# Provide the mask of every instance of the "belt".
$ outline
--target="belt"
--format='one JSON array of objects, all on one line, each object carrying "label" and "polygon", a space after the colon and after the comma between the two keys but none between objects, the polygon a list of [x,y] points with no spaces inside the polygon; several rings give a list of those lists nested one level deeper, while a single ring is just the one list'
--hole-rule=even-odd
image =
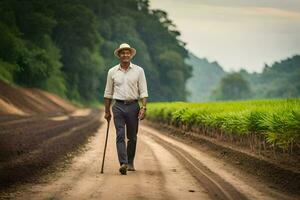
[{"label": "belt", "polygon": [[136,102],[138,102],[138,100],[121,100],[115,99],[116,101],[117,102],[125,104],[130,104]]}]

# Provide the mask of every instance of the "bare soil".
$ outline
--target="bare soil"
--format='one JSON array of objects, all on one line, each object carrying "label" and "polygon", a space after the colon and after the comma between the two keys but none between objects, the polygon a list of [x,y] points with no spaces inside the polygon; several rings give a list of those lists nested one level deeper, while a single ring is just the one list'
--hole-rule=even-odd
[{"label": "bare soil", "polygon": [[[0,83],[0,99],[3,106],[0,107],[0,199],[119,199],[160,199],[164,200],[173,199],[242,199],[299,199],[297,175],[292,180],[289,174],[282,173],[279,179],[273,179],[274,166],[263,165],[255,159],[244,157],[242,153],[212,142],[208,142],[185,135],[179,137],[175,130],[167,129],[153,124],[150,126],[143,120],[139,127],[138,142],[135,163],[136,171],[129,171],[126,176],[120,175],[115,143],[116,139],[114,124],[110,123],[110,128],[105,163],[104,174],[100,174],[106,129],[106,123],[103,118],[103,111],[96,109],[78,109],[68,102],[54,95],[38,90],[16,88]],[[290,182],[286,183],[285,175]],[[283,183],[275,183],[272,179]],[[266,178],[271,177],[271,181]]]},{"label": "bare soil", "polygon": [[61,98],[54,94],[49,93],[38,89],[30,89],[18,87],[14,87],[7,84],[1,81],[0,82],[0,113],[8,114],[29,115],[34,115],[44,113],[55,113],[55,114],[59,113],[63,114],[67,113],[72,112],[77,108],[71,104],[71,103]]},{"label": "bare soil", "polygon": [[[62,120],[57,120],[52,116],[36,116],[6,120],[0,121],[0,172],[0,188],[25,180],[34,175],[43,169],[49,166],[58,159],[63,157],[78,148],[78,146],[86,141],[88,137],[94,134],[100,125],[100,110],[90,110],[90,114],[86,116],[79,116],[65,115],[66,119]],[[10,119],[12,117],[7,115],[6,119]]]},{"label": "bare soil", "polygon": [[54,165],[54,163],[65,158],[72,152],[78,149],[90,136],[94,134],[101,124],[100,121],[101,110],[97,109],[81,109],[77,108],[67,101],[47,92],[36,89],[29,89],[17,87],[13,87],[0,81],[0,189],[7,188],[14,184],[20,184],[33,178],[49,167]]},{"label": "bare soil", "polygon": [[186,143],[200,150],[208,153],[212,156],[234,166],[243,173],[246,173],[261,182],[263,182],[270,187],[282,192],[289,194],[300,195],[300,163],[296,160],[298,160],[299,155],[279,155],[275,158],[261,154],[259,155],[249,149],[240,147],[236,145],[228,144],[228,142],[220,141],[216,139],[204,136],[198,133],[186,132],[180,129],[168,125],[155,123],[148,121],[144,124],[153,127],[169,137],[171,137],[184,143]]},{"label": "bare soil", "polygon": [[120,175],[115,144],[115,131],[114,126],[111,122],[105,163],[104,174],[100,173],[106,129],[106,125],[103,120],[103,124],[89,140],[84,149],[71,159],[71,161],[63,167],[59,168],[47,175],[41,176],[39,179],[10,188],[0,193],[2,199],[235,199],[298,199],[299,196],[290,194],[283,193],[250,176],[235,166],[216,157],[212,156],[211,152],[206,152],[191,145],[168,136],[163,131],[152,128],[142,123],[139,128],[137,152],[135,163],[136,171],[128,172],[126,176]]}]

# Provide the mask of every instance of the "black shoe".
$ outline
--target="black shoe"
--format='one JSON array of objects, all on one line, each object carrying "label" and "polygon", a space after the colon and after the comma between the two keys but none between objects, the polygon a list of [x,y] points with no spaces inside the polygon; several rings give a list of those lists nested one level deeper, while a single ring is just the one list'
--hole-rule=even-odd
[{"label": "black shoe", "polygon": [[132,164],[128,164],[128,166],[127,170],[130,171],[135,171],[134,165]]},{"label": "black shoe", "polygon": [[127,164],[122,164],[120,168],[119,167],[119,171],[122,175],[126,175],[127,173]]}]

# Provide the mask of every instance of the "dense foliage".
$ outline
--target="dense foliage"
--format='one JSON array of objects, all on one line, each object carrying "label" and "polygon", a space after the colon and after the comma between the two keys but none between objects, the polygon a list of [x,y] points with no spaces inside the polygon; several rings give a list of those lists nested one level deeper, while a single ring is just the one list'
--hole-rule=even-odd
[{"label": "dense foliage", "polygon": [[284,100],[263,100],[247,101],[225,102],[197,103],[185,103],[181,102],[167,103],[153,103],[149,104],[147,113],[148,119],[173,125],[180,127],[184,127],[188,130],[200,130],[200,132],[210,131],[220,134],[232,136],[239,138],[251,136],[250,139],[251,139],[250,143],[253,144],[253,137],[257,146],[260,141],[270,144],[276,148],[288,149],[292,150],[292,146],[300,146],[300,99],[286,99]]},{"label": "dense foliage", "polygon": [[241,74],[237,73],[231,73],[222,78],[217,89],[212,92],[212,95],[215,100],[232,100],[247,99],[251,98],[251,92],[249,84],[243,77]]},{"label": "dense foliage", "polygon": [[290,58],[288,58],[280,62],[276,62],[270,66],[266,65],[262,73],[249,73],[245,70],[241,70],[238,72],[229,73],[222,78],[215,90],[212,91],[210,99],[217,100],[225,100],[248,99],[275,98],[291,98],[300,96],[300,56],[297,55]]},{"label": "dense foliage", "polygon": [[300,55],[296,55],[286,59],[279,62],[276,62],[270,66],[265,65],[264,69],[262,73],[254,73],[250,74],[243,70],[239,72],[249,83],[252,91],[252,96],[255,98],[278,98],[282,97],[286,98],[293,97],[300,97]]},{"label": "dense foliage", "polygon": [[102,98],[108,69],[119,62],[113,55],[113,51],[121,43],[126,42],[137,49],[137,54],[133,61],[144,68],[148,82],[148,86],[151,100],[186,100],[185,82],[191,75],[191,67],[183,62],[188,55],[184,46],[185,44],[178,39],[179,33],[165,12],[160,10],[150,10],[148,0],[60,0],[0,0],[0,79],[8,82],[30,87],[38,87],[78,101],[89,101]]},{"label": "dense foliage", "polygon": [[193,67],[193,72],[192,77],[187,80],[186,86],[190,94],[188,97],[188,101],[194,102],[198,102],[212,100],[225,100],[246,99],[269,98],[275,98],[300,97],[300,56],[296,55],[292,57],[273,64],[271,66],[265,65],[264,70],[260,73],[255,72],[253,73],[249,73],[243,69],[238,72],[230,72],[232,73],[225,72],[219,64],[215,62],[209,62],[204,58],[198,58],[192,54],[190,54],[189,58],[185,61]]}]

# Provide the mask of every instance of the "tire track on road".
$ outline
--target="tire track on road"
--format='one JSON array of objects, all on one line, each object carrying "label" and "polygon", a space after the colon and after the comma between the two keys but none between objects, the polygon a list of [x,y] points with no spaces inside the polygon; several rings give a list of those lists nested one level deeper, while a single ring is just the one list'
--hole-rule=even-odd
[{"label": "tire track on road", "polygon": [[150,134],[148,136],[152,138],[156,142],[162,146],[166,149],[178,159],[188,170],[199,183],[208,191],[209,195],[212,199],[223,200],[236,200],[234,199],[244,200],[249,199],[245,195],[241,193],[233,186],[227,182],[218,175],[214,173],[205,166],[199,161],[193,157],[188,153],[184,150],[168,142],[163,140],[157,136],[151,133],[146,130],[143,130]]}]

